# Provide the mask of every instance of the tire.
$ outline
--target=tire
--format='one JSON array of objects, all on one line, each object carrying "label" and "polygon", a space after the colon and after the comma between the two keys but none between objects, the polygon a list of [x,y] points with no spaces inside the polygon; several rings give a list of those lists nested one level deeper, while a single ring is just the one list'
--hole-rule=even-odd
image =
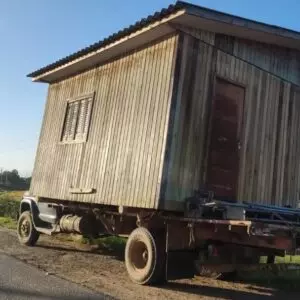
[{"label": "tire", "polygon": [[127,241],[125,251],[125,263],[128,274],[131,280],[137,284],[146,285],[162,283],[166,281],[165,276],[165,253],[164,234],[150,233],[148,229],[141,227],[134,230],[130,235]]},{"label": "tire", "polygon": [[27,246],[34,246],[38,240],[40,234],[39,233],[35,228],[32,220],[32,216],[30,211],[25,211],[20,215],[17,226],[17,232],[18,238],[21,244],[23,244]]}]

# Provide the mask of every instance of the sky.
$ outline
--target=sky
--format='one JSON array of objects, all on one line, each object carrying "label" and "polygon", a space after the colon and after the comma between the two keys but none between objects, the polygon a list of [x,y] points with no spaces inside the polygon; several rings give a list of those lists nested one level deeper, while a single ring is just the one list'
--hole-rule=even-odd
[{"label": "sky", "polygon": [[[39,83],[33,83],[26,75],[31,72],[98,41],[115,32],[134,23],[138,20],[174,2],[169,0],[51,0],[0,0],[0,169],[18,169],[23,176],[29,176],[33,169],[34,161],[42,120],[47,91],[47,84]],[[300,23],[299,18],[300,0],[190,0],[189,2],[210,8],[259,21],[300,31]]]}]

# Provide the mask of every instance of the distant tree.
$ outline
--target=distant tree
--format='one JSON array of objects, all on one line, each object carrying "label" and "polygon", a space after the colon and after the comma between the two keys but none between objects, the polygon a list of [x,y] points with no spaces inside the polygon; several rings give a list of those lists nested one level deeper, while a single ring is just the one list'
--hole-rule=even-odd
[{"label": "distant tree", "polygon": [[19,174],[18,170],[14,169],[10,172],[13,174],[17,176],[19,176]]},{"label": "distant tree", "polygon": [[30,186],[32,177],[28,177],[24,178],[25,183],[29,186]]},{"label": "distant tree", "polygon": [[13,184],[19,184],[23,182],[24,182],[22,178],[20,177],[19,172],[15,169],[14,169],[10,172],[9,173],[9,181]]},{"label": "distant tree", "polygon": [[14,169],[12,171],[2,170],[0,172],[0,184],[14,188],[14,187],[18,189],[25,189],[29,188],[31,180],[31,177],[26,178],[22,178],[19,173],[18,170]]}]

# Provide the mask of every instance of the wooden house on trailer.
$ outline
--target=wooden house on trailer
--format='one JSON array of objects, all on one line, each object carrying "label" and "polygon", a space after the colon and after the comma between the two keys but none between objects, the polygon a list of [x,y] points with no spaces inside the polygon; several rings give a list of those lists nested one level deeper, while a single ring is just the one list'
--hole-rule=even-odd
[{"label": "wooden house on trailer", "polygon": [[178,2],[105,39],[30,74],[33,81],[49,83],[49,91],[37,153],[30,192],[40,198],[117,206],[180,211],[184,210],[184,200],[201,187],[215,192],[216,197],[233,201],[296,206],[299,199],[300,181],[300,96],[298,87],[300,83],[300,33],[230,15],[182,2]]}]

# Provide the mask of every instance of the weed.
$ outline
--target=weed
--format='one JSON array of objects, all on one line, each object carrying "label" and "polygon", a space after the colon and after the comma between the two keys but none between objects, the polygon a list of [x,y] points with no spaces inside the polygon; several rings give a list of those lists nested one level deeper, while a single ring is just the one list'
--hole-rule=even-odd
[{"label": "weed", "polygon": [[0,217],[0,227],[4,227],[10,229],[14,229],[15,231],[17,224],[16,220],[13,219],[9,217]]},{"label": "weed", "polygon": [[19,210],[19,202],[21,199],[24,192],[20,191],[3,191],[1,192],[0,193],[0,217],[7,217],[15,219],[17,219]]}]

